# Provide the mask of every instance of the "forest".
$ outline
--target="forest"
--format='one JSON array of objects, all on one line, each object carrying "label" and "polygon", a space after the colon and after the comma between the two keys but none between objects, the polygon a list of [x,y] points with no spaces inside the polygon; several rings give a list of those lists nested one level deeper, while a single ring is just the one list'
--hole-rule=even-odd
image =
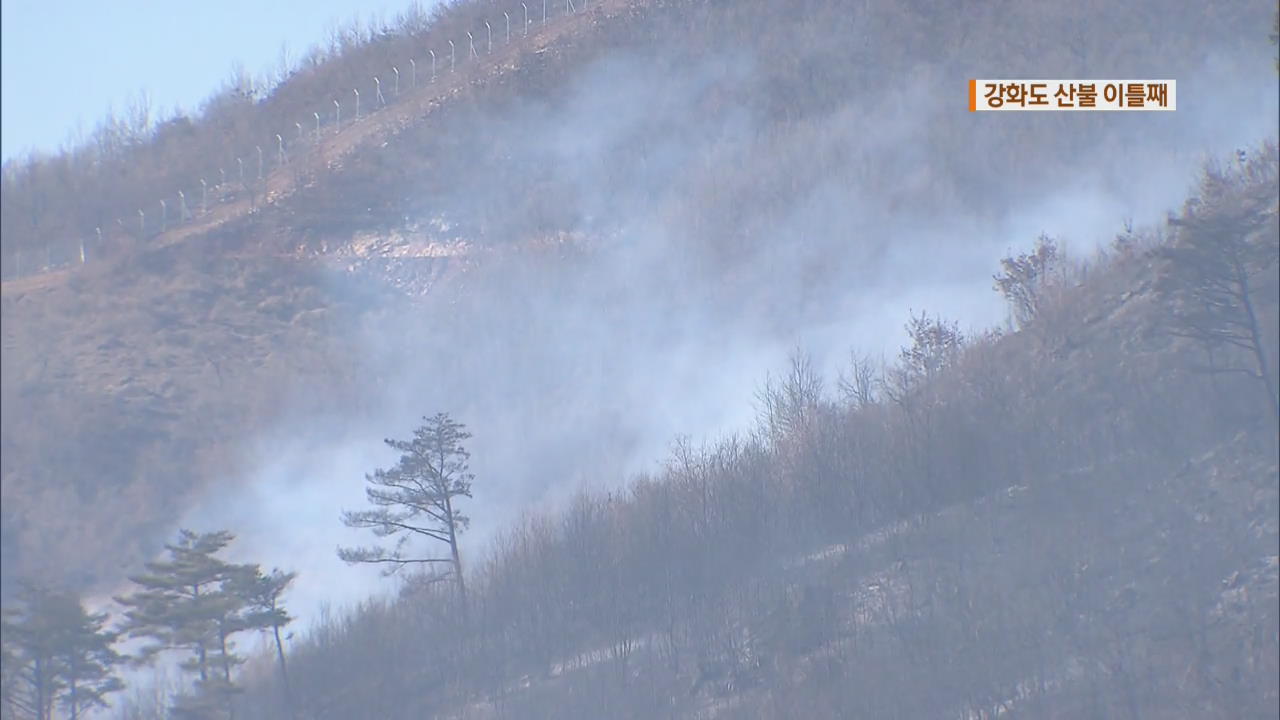
[{"label": "forest", "polygon": [[[188,239],[123,232],[103,263],[19,278],[10,258],[37,255],[56,237],[79,237],[206,171],[345,86],[495,17],[494,4],[477,0],[411,8],[386,27],[349,28],[269,84],[237,77],[197,114],[154,122],[146,108],[106,121],[85,144],[4,167],[4,600],[0,720],[216,718],[1048,718],[1274,717],[1280,713],[1280,157],[1273,134],[1200,161],[1179,204],[1161,221],[1125,224],[1102,239],[1034,233],[993,254],[964,254],[1013,211],[1059,195],[1073,216],[1071,176],[1190,136],[1184,126],[1054,118],[981,131],[934,108],[901,113],[894,103],[938,87],[940,69],[959,57],[964,73],[997,67],[1053,77],[1106,66],[1154,76],[1221,63],[1210,44],[1269,40],[1256,21],[1271,18],[1270,57],[1240,82],[1275,83],[1280,13],[1272,3],[1189,6],[973,2],[945,12],[923,3],[597,2],[554,17],[555,45],[515,47],[501,72],[476,62],[428,113],[293,177],[289,195],[241,182],[253,211]],[[331,422],[384,453],[359,453],[338,513],[310,521],[304,484],[282,485],[302,520],[253,514],[256,454],[313,453]],[[310,592],[356,581],[312,563],[313,554],[380,576],[355,606],[314,611]],[[999,307],[1003,322],[973,323],[971,295],[939,291],[930,307],[900,303],[894,283],[943,286],[941,278],[974,287]],[[372,255],[353,250],[359,238],[428,235],[430,254]],[[973,35],[996,18],[1010,33],[1062,26],[1061,42],[985,44]],[[751,415],[696,438],[682,424],[733,401]],[[783,364],[759,375],[755,346],[790,344]],[[1169,163],[1128,169],[1131,186],[1156,186]],[[1204,137],[1227,136],[1227,121],[1206,115]]]}]

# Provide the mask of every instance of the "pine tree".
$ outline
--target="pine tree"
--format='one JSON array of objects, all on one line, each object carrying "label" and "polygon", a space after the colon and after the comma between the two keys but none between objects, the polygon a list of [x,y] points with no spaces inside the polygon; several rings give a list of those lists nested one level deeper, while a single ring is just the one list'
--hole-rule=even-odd
[{"label": "pine tree", "polygon": [[72,720],[79,720],[90,708],[107,706],[106,696],[122,689],[124,685],[114,671],[125,659],[113,649],[118,635],[105,629],[106,613],[90,614],[77,595],[36,588],[25,588],[18,608],[4,611],[4,671],[3,704],[5,717],[27,716],[42,720],[53,718],[55,707],[61,707]]},{"label": "pine tree", "polygon": [[56,697],[62,686],[57,670],[55,647],[59,630],[52,614],[43,611],[48,605],[46,598],[53,594],[41,588],[25,587],[22,591],[18,607],[6,609],[4,616],[3,636],[11,648],[7,662],[11,664],[12,682],[9,696],[5,698],[5,704],[14,716],[45,720],[51,719]]},{"label": "pine tree", "polygon": [[[457,510],[457,498],[470,498],[473,476],[469,471],[469,453],[461,444],[472,436],[461,423],[456,422],[446,413],[440,413],[423,421],[411,440],[384,440],[387,445],[403,453],[398,463],[390,469],[378,469],[367,476],[366,496],[375,509],[343,512],[342,520],[349,527],[371,529],[377,537],[399,536],[393,549],[376,546],[338,549],[339,557],[349,563],[371,563],[388,565],[387,575],[411,564],[451,566],[460,601],[465,609],[466,591],[457,539],[470,520]],[[403,549],[412,535],[448,545],[449,557],[405,557]]]},{"label": "pine tree", "polygon": [[235,592],[237,578],[258,571],[256,566],[231,564],[215,556],[235,538],[226,530],[201,535],[185,529],[180,531],[178,542],[166,546],[169,559],[147,563],[147,573],[129,578],[141,588],[131,595],[115,598],[125,609],[124,631],[129,637],[150,639],[151,643],[142,650],[141,657],[146,661],[167,650],[185,650],[191,654],[178,667],[197,676],[194,693],[179,698],[173,709],[176,716],[196,718],[218,717],[229,711],[232,697],[239,692],[232,680],[232,669],[244,660],[234,654],[232,635],[247,628],[241,615],[247,602]]},{"label": "pine tree", "polygon": [[108,613],[88,614],[79,599],[71,596],[58,596],[59,602],[52,606],[58,613],[59,623],[62,629],[55,647],[55,658],[58,662],[63,688],[59,703],[72,720],[79,720],[87,710],[96,707],[107,707],[106,696],[124,688],[123,682],[112,671],[124,662],[124,658],[113,647],[118,637],[117,633],[106,629]]},{"label": "pine tree", "polygon": [[1273,276],[1280,252],[1271,211],[1276,191],[1276,146],[1267,144],[1256,157],[1235,171],[1209,167],[1201,181],[1200,197],[1188,203],[1180,217],[1169,219],[1177,231],[1171,242],[1160,251],[1165,262],[1159,284],[1167,310],[1167,330],[1175,336],[1195,341],[1205,349],[1209,363],[1196,369],[1207,373],[1241,375],[1257,383],[1273,421],[1280,428],[1280,398],[1264,329],[1265,320],[1257,308],[1267,275]]},{"label": "pine tree", "polygon": [[234,592],[245,601],[247,606],[243,617],[246,629],[270,630],[273,636],[287,706],[293,711],[294,704],[286,660],[280,630],[294,620],[281,603],[282,596],[296,577],[296,572],[284,572],[274,568],[270,574],[265,574],[255,566],[252,572],[241,574],[235,582]]},{"label": "pine tree", "polygon": [[165,546],[169,554],[169,560],[146,563],[147,573],[129,578],[142,589],[130,595],[114,599],[126,608],[124,630],[129,637],[150,639],[154,642],[142,649],[141,657],[147,659],[164,650],[184,649],[192,652],[194,660],[189,669],[198,673],[202,682],[209,678],[209,656],[215,631],[215,605],[221,604],[217,595],[223,581],[233,569],[229,564],[215,557],[234,537],[228,532],[222,531],[200,535],[184,529],[180,531],[178,543]]}]

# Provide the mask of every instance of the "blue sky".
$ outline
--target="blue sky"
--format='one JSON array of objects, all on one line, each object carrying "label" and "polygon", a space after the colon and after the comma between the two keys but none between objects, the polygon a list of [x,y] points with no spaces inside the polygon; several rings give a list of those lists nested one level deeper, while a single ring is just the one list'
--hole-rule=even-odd
[{"label": "blue sky", "polygon": [[[52,152],[71,138],[78,125],[88,135],[111,106],[119,113],[141,91],[149,92],[153,107],[168,115],[176,106],[192,111],[229,76],[236,61],[256,75],[276,66],[284,45],[295,59],[327,35],[328,28],[354,18],[391,17],[408,6],[410,0],[274,0],[267,2],[236,0],[174,3],[137,0],[88,1],[3,0],[0,7],[0,154],[6,160],[30,150]],[[435,0],[424,0],[421,4],[430,9]]]}]

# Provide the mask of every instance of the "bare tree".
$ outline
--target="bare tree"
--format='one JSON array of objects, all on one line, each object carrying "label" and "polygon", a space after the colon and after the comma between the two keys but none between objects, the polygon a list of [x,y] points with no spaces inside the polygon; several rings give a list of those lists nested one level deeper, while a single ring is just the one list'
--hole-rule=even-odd
[{"label": "bare tree", "polygon": [[790,354],[788,373],[780,380],[770,376],[766,377],[765,383],[756,393],[758,417],[763,429],[770,438],[779,439],[800,430],[813,416],[822,400],[823,380],[810,355],[797,348]]},{"label": "bare tree", "polygon": [[1002,272],[994,276],[994,287],[1009,303],[1018,327],[1025,328],[1040,315],[1045,302],[1044,293],[1047,281],[1060,263],[1061,255],[1056,241],[1046,234],[1041,234],[1037,239],[1032,252],[1004,258],[1001,262]]},{"label": "bare tree", "polygon": [[904,405],[908,396],[917,390],[928,385],[947,368],[955,362],[965,344],[965,337],[954,321],[945,321],[938,317],[930,317],[923,311],[917,316],[912,312],[906,327],[912,345],[902,348],[897,364],[886,373],[885,394],[891,400],[900,405]]},{"label": "bare tree", "polygon": [[[366,476],[366,495],[374,509],[344,512],[342,518],[347,527],[371,529],[377,537],[399,537],[391,550],[380,546],[339,548],[338,557],[349,563],[371,563],[388,565],[385,574],[393,574],[409,564],[451,566],[460,600],[465,608],[466,592],[457,536],[469,525],[469,519],[457,510],[456,498],[470,498],[472,476],[468,464],[470,454],[461,444],[472,436],[463,425],[451,419],[447,413],[438,413],[416,429],[412,440],[384,440],[387,445],[403,453],[397,464],[389,469],[379,469]],[[414,536],[448,545],[449,557],[405,557],[405,545]]]},{"label": "bare tree", "polygon": [[856,409],[863,409],[877,402],[876,386],[877,382],[877,366],[870,357],[851,351],[850,356],[850,368],[848,376],[841,374],[838,380],[838,387],[846,403]]}]

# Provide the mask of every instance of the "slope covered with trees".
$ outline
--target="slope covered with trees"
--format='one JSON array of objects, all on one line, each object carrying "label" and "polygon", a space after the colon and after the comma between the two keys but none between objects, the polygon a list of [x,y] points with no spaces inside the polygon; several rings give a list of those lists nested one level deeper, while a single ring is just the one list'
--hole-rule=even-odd
[{"label": "slope covered with trees", "polygon": [[[1148,161],[1143,141],[1174,148],[1183,140],[1174,125],[1141,129],[1122,118],[1066,117],[975,124],[944,99],[952,77],[998,74],[1015,65],[1034,75],[1112,67],[1118,74],[1191,76],[1247,36],[1273,11],[1266,4],[1212,3],[1170,11],[1164,3],[1073,5],[1026,3],[939,11],[908,3],[679,3],[638,3],[608,14],[584,13],[558,45],[521,52],[509,66],[478,79],[383,143],[363,147],[283,201],[176,246],[134,248],[112,262],[87,265],[58,285],[3,288],[3,526],[6,581],[41,566],[36,547],[82,585],[113,581],[121,564],[140,563],[173,529],[164,525],[214,483],[245,470],[240,448],[291,408],[346,410],[371,403],[364,378],[385,376],[351,340],[354,330],[398,312],[426,318],[442,332],[461,308],[490,323],[537,310],[552,287],[582,286],[577,272],[626,276],[607,292],[585,286],[581,300],[596,310],[627,313],[657,297],[723,328],[747,315],[781,337],[814,318],[829,324],[831,309],[851,287],[879,284],[898,237],[920,224],[914,206],[965,215],[969,223],[933,231],[941,248],[1039,193],[1053,194],[1062,177],[1114,156]],[[437,26],[415,18],[402,29],[357,41],[276,89],[312,104],[324,83],[308,85],[311,74],[368,75],[386,43],[416,44]],[[429,236],[462,254],[368,262],[369,273],[334,275],[323,262],[341,253],[343,271],[353,258],[352,234]],[[414,277],[434,290],[411,310],[390,303],[379,287],[391,272]],[[443,14],[433,44],[463,32],[447,18],[489,11],[465,3]],[[278,122],[271,100],[242,108],[254,128]],[[551,397],[529,399],[529,408],[573,401],[572,388],[557,387]],[[5,192],[5,217],[24,215],[22,192]],[[512,321],[499,331],[517,345],[530,324]],[[5,230],[3,242],[38,242],[45,234]],[[37,164],[30,178],[81,177]],[[538,253],[538,270],[510,270]],[[641,343],[660,337],[637,320]],[[47,198],[94,197],[45,189]],[[492,247],[519,257],[513,261],[484,252]],[[1030,46],[1017,38],[1058,38]]]},{"label": "slope covered with trees", "polygon": [[[184,534],[170,549],[178,563],[156,563],[125,606],[146,607],[149,588],[164,588],[174,602],[207,604],[207,612],[162,611],[154,623],[131,611],[125,627],[197,653],[186,669],[200,676],[202,706],[240,717],[648,717],[976,717],[1011,712],[1039,717],[1266,717],[1280,709],[1277,667],[1280,418],[1257,390],[1276,381],[1253,372],[1221,372],[1256,357],[1252,347],[1218,342],[1240,324],[1225,303],[1189,337],[1180,304],[1203,296],[1203,273],[1239,257],[1249,291],[1229,307],[1254,313],[1262,354],[1276,357],[1280,294],[1276,281],[1278,155],[1269,143],[1240,168],[1206,170],[1198,192],[1164,233],[1126,234],[1089,259],[1065,256],[1049,237],[1003,264],[993,286],[1022,311],[1010,331],[973,334],[925,313],[908,318],[909,345],[889,364],[855,361],[831,394],[806,357],[795,355],[787,375],[761,387],[756,430],[704,448],[677,441],[661,473],[634,479],[620,492],[582,492],[562,510],[527,515],[467,572],[467,594],[435,572],[411,573],[398,598],[318,621],[286,660],[277,635],[286,613],[229,625],[220,593],[181,589],[236,576],[231,566],[209,559],[228,536]],[[370,499],[383,509],[349,516],[388,535],[405,517],[388,508],[436,507],[395,487],[467,474],[462,429],[439,414],[406,441],[387,441],[406,453],[395,468],[370,474]],[[280,673],[245,673],[244,695],[226,696],[232,663],[226,631],[253,627],[275,628]],[[164,707],[125,702],[127,717],[164,717]],[[255,575],[274,600],[292,578]],[[1209,219],[1244,212],[1251,222],[1213,226]]]},{"label": "slope covered with trees", "polygon": [[[1171,155],[1190,125],[1062,115],[981,125],[938,99],[953,79],[1008,72],[1204,77],[1274,13],[1271,3],[964,4],[946,12],[920,3],[727,3],[684,1],[611,3],[609,12],[585,13],[555,47],[529,47],[404,127],[357,148],[289,194],[181,242],[139,245],[51,282],[3,288],[3,578],[6,587],[3,720],[71,716],[109,699],[122,717],[897,717],[1240,717],[1280,713],[1277,673],[1277,305],[1277,153],[1273,139],[1206,168],[1188,201],[1166,226],[1123,234],[1094,253],[1069,251],[1050,234],[975,275],[1008,300],[1011,322],[1001,330],[963,327],[936,308],[896,308],[895,284],[937,282],[939,265],[975,262],[950,247],[972,242],[1027,204],[1062,192],[1111,156]],[[324,422],[385,427],[392,403],[433,412],[411,440],[387,440],[401,459],[364,477],[369,505],[331,520],[405,545],[342,548],[340,558],[408,569],[399,598],[316,619],[296,642],[281,636],[293,574],[220,559],[231,533],[172,532],[207,500],[231,500],[257,460],[245,446],[301,445]],[[757,391],[758,425],[705,447],[677,439],[662,470],[626,480],[621,471],[647,425],[671,437],[670,398],[725,400],[698,387],[738,378],[737,354],[886,311],[903,320],[908,344],[889,362],[858,346],[839,378],[802,353]],[[383,51],[474,26],[486,3],[458,3],[428,22],[410,14],[399,31],[359,39],[237,116],[254,128],[315,77],[367,72]],[[72,154],[6,175],[5,242],[38,242],[51,222],[82,221],[58,183],[87,181]],[[134,659],[180,658],[173,693],[119,692],[124,639],[149,643]],[[571,482],[596,487],[500,527],[491,546],[463,544],[459,531]],[[84,607],[77,591],[115,582],[141,564],[115,600],[119,625]],[[1124,178],[1154,183],[1170,164],[1130,169]],[[169,158],[162,133],[128,151]],[[216,111],[188,129],[214,146]],[[1201,111],[1206,133],[1225,132],[1226,115]],[[256,658],[236,645],[254,634],[268,639]],[[121,193],[168,179],[158,170]],[[302,529],[280,517],[277,539]]]},{"label": "slope covered with trees", "polygon": [[[912,342],[890,366],[873,370],[865,394],[849,374],[836,398],[801,357],[784,380],[764,387],[758,431],[703,448],[677,443],[662,474],[635,479],[622,493],[583,493],[562,512],[533,515],[508,531],[470,581],[472,611],[465,621],[439,586],[409,584],[399,600],[331,619],[312,631],[295,658],[301,707],[313,717],[380,717],[404,712],[441,717],[973,717],[1011,711],[1037,717],[1265,717],[1277,712],[1277,418],[1255,373],[1214,372],[1251,359],[1251,347],[1222,348],[1216,332],[1187,338],[1171,294],[1197,296],[1203,285],[1188,278],[1188,263],[1212,269],[1247,247],[1250,294],[1230,307],[1254,307],[1263,352],[1276,355],[1276,153],[1267,145],[1241,169],[1211,171],[1168,234],[1120,235],[1111,250],[1089,260],[1063,258],[1043,239],[1035,252],[1046,272],[1013,293],[1007,273],[996,282],[1012,300],[1039,299],[1015,332],[964,337],[946,322],[922,315],[908,325]],[[1217,226],[1212,259],[1187,257],[1180,249],[1209,246],[1196,219],[1215,216],[1248,205],[1249,224]],[[1221,333],[1239,326],[1225,315],[1212,322]]]},{"label": "slope covered with trees", "polygon": [[[11,720],[93,717],[91,710],[111,708],[111,696],[125,689],[121,676],[127,667],[162,667],[178,653],[176,667],[190,679],[177,685],[166,711],[169,717],[192,719],[225,717],[232,713],[243,689],[237,683],[238,668],[246,659],[236,652],[237,637],[252,631],[271,632],[286,703],[292,702],[281,630],[293,620],[281,601],[297,574],[276,569],[267,575],[255,564],[232,564],[218,556],[235,537],[226,530],[202,534],[183,529],[175,543],[166,546],[168,558],[147,563],[145,573],[131,578],[135,592],[115,598],[118,627],[108,627],[109,612],[88,613],[81,598],[71,593],[27,586],[15,606],[4,611],[3,681],[0,685],[0,717]],[[128,655],[116,648],[135,640]]]},{"label": "slope covered with trees", "polygon": [[[1280,419],[1260,396],[1257,374],[1212,372],[1252,357],[1250,347],[1222,348],[1215,334],[1186,338],[1170,294],[1197,294],[1202,285],[1187,278],[1185,247],[1207,247],[1196,221],[1252,202],[1247,230],[1218,227],[1212,268],[1242,247],[1264,353],[1276,355],[1276,153],[1269,145],[1239,170],[1211,171],[1168,234],[1120,235],[1111,250],[1089,259],[1063,258],[1043,239],[1035,252],[1047,272],[1013,293],[1007,273],[995,283],[1016,301],[1035,295],[1038,312],[1013,332],[964,337],[946,322],[922,315],[910,320],[911,345],[888,367],[874,369],[866,394],[847,375],[843,398],[823,391],[823,379],[799,356],[785,379],[764,387],[758,431],[702,448],[677,443],[662,474],[634,479],[622,493],[583,493],[562,512],[532,515],[508,531],[470,581],[471,614],[463,616],[440,585],[410,583],[399,599],[324,622],[311,633],[294,658],[300,707],[312,717],[381,717],[406,712],[439,717],[962,717],[1011,711],[1037,717],[1264,717],[1277,712],[1277,435]],[[1213,322],[1225,333],[1237,324],[1224,316]],[[273,697],[269,683],[251,697]]]}]

